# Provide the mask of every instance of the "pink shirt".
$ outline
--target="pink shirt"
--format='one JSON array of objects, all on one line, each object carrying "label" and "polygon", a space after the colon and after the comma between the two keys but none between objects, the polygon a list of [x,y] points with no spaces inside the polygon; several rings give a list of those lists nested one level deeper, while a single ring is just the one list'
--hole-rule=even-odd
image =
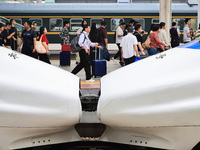
[{"label": "pink shirt", "polygon": [[157,50],[158,46],[163,50],[165,49],[161,46],[163,45],[164,46],[166,45],[160,41],[158,35],[156,31],[154,31],[150,36],[150,43],[151,47]]}]

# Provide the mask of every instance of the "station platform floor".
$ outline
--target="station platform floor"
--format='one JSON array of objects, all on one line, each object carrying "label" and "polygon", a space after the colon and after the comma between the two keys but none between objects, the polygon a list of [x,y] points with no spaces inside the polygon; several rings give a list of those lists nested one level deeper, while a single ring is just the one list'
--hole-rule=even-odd
[{"label": "station platform floor", "polygon": [[[89,82],[84,79],[86,78],[84,69],[82,69],[77,75],[80,79],[80,89],[86,89],[84,90],[91,89],[100,89],[100,78],[102,77],[98,77],[94,78],[95,77],[91,78],[96,81],[92,82]],[[60,63],[59,59],[50,59],[52,65],[53,65],[60,68],[65,70],[69,72],[71,72],[76,66],[77,65],[75,60],[71,60],[71,65],[69,66],[60,66],[59,63]],[[112,60],[108,61],[107,62],[107,74],[117,69],[121,68],[121,64],[120,66],[119,61],[115,62]]]}]

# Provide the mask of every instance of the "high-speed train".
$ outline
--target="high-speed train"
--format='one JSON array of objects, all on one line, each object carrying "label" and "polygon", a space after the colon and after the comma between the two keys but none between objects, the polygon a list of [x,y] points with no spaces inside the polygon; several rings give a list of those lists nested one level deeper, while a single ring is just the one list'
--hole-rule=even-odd
[{"label": "high-speed train", "polygon": [[[48,33],[47,37],[50,43],[60,43],[60,39],[59,34],[62,29],[64,21],[69,21],[70,25],[69,29],[71,40],[75,35],[76,31],[80,28],[82,20],[86,20],[89,25],[92,25],[92,23],[96,23],[98,28],[103,20],[107,22],[106,30],[108,31],[108,43],[115,43],[115,31],[122,21],[128,24],[131,19],[134,19],[139,22],[142,26],[143,30],[147,33],[150,27],[151,23],[159,23],[159,3],[137,3],[136,4],[134,0],[132,4],[110,3],[65,3],[43,4],[24,3],[16,4],[0,3],[0,16],[10,19],[12,18],[16,20],[18,23],[23,25],[25,21],[29,20],[37,22],[38,26],[36,30],[39,31],[39,27],[43,26],[47,27]],[[185,2],[181,2],[176,3],[172,3],[172,21],[176,21],[181,33],[184,26],[184,18],[191,18],[192,26],[191,26],[195,31],[198,27],[197,24],[197,16],[198,6],[190,6]],[[181,35],[181,43],[182,41],[182,33]],[[145,41],[146,36],[145,34],[144,39]],[[21,30],[21,28],[18,29]]]},{"label": "high-speed train", "polygon": [[[199,117],[200,111],[200,41],[194,41],[185,45],[154,55],[112,72],[101,78],[101,94],[99,98],[97,110],[97,115],[101,123],[106,125],[106,129],[102,136],[100,136],[98,142],[127,145],[126,149],[132,149],[131,146],[135,146],[139,149],[151,150],[155,149],[170,150],[198,150],[200,138],[200,121]],[[46,150],[49,148],[41,146],[59,145],[65,143],[78,142],[82,142],[82,139],[73,126],[79,123],[82,116],[81,104],[79,94],[79,78],[71,73],[6,48],[0,47],[0,69],[1,73],[0,78],[0,150],[7,150],[20,149],[33,150],[32,148],[39,147],[39,150]],[[59,150],[68,150],[67,146]]]}]

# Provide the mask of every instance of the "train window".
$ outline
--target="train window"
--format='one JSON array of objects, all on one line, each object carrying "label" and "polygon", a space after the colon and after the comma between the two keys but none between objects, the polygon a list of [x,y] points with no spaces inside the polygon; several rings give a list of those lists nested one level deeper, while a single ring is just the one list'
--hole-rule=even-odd
[{"label": "train window", "polygon": [[197,19],[191,19],[191,28],[196,31],[198,27],[197,26]]},{"label": "train window", "polygon": [[181,31],[183,31],[184,25],[185,25],[184,20],[185,19],[179,19],[175,18],[171,20],[173,21],[171,22],[176,22],[177,26],[177,28]]},{"label": "train window", "polygon": [[101,26],[101,22],[105,20],[101,18],[92,18],[90,21],[91,26],[93,24],[91,23],[96,23],[96,28],[99,28]]},{"label": "train window", "polygon": [[72,31],[76,31],[81,27],[83,19],[81,18],[74,18],[70,19],[70,30]]},{"label": "train window", "polygon": [[145,30],[145,19],[139,18],[132,18],[141,24],[142,25],[142,29]]},{"label": "train window", "polygon": [[39,31],[40,27],[42,26],[43,22],[41,18],[31,18],[29,19],[32,23],[33,21],[37,23],[36,31]]},{"label": "train window", "polygon": [[116,31],[116,30],[120,25],[123,21],[124,23],[124,19],[122,18],[115,18],[111,19],[111,31]]},{"label": "train window", "polygon": [[159,18],[153,18],[152,20],[152,24],[159,24]]},{"label": "train window", "polygon": [[49,22],[50,22],[50,26],[49,27],[50,31],[61,31],[62,29],[63,23],[63,19],[59,18],[51,18]]}]

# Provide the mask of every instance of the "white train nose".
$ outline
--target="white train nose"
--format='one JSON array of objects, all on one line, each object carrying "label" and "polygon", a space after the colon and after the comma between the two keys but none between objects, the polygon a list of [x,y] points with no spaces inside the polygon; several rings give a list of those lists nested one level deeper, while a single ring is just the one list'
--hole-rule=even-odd
[{"label": "white train nose", "polygon": [[[1,47],[0,48],[0,107],[0,130],[5,131],[3,127],[12,129],[13,128],[28,129],[40,129],[40,134],[45,134],[51,132],[49,129],[47,133],[46,128],[52,128],[54,132],[58,131],[62,129],[66,129],[78,123],[81,117],[82,112],[80,100],[79,95],[79,78],[74,75],[63,70],[40,61],[11,50]],[[28,131],[30,132],[19,138],[31,136],[36,133],[31,134],[30,130]],[[0,137],[0,141],[4,142],[6,137]],[[4,145],[2,142],[0,145]]]}]

